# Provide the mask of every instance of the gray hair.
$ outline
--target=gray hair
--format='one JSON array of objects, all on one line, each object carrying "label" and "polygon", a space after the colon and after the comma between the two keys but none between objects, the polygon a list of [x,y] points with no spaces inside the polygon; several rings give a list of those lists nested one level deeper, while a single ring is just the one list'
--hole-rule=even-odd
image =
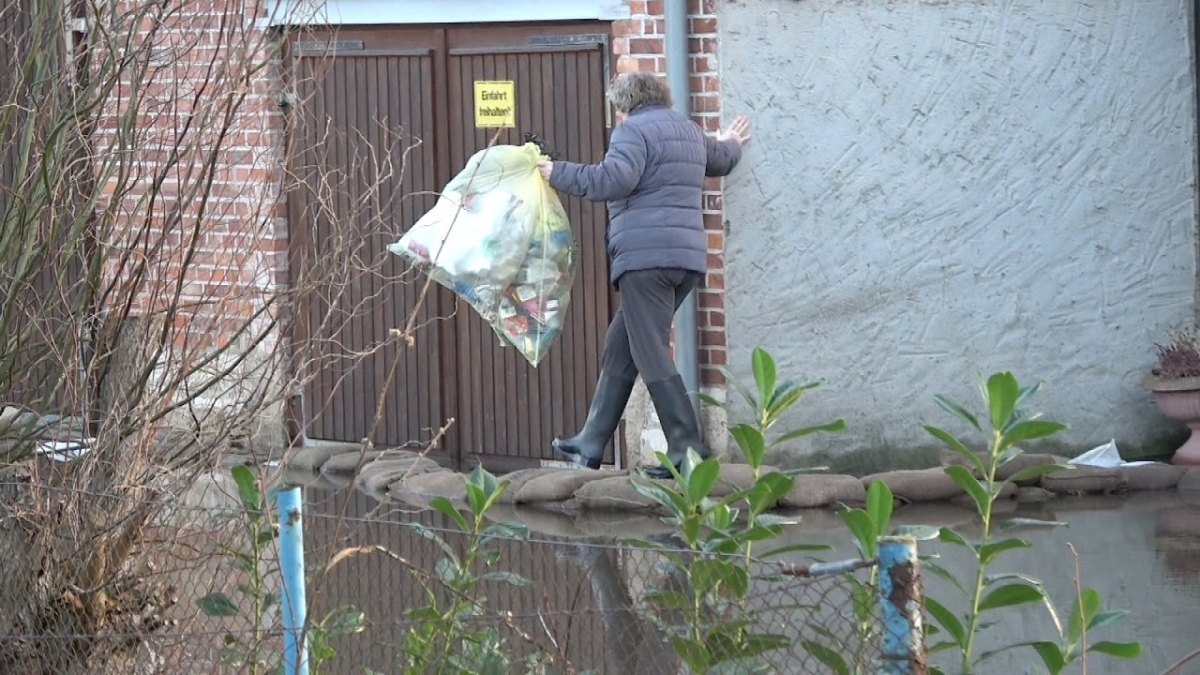
[{"label": "gray hair", "polygon": [[648,105],[671,106],[671,94],[666,82],[659,76],[649,72],[638,71],[619,75],[613,81],[607,93],[608,99],[619,113],[628,113],[638,108]]}]

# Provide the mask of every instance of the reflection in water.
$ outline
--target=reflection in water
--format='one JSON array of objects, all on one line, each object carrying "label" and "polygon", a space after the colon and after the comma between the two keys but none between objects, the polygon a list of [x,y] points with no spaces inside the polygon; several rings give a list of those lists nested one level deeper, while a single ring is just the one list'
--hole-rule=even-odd
[{"label": "reflection in water", "polygon": [[[1106,607],[1129,609],[1130,619],[1106,630],[1098,639],[1140,640],[1146,656],[1134,666],[1100,657],[1088,663],[1091,675],[1156,673],[1200,645],[1195,626],[1200,623],[1200,499],[1173,492],[1098,498],[1060,499],[1036,505],[1009,505],[1011,515],[1068,522],[1070,527],[1020,532],[1037,548],[1006,554],[996,571],[1024,571],[1041,578],[1060,607],[1066,607],[1075,589],[1074,563],[1065,544],[1070,543],[1080,552],[1085,584],[1101,590]],[[676,584],[654,553],[604,546],[604,539],[552,536],[598,529],[561,516],[510,509],[503,519],[524,521],[534,529],[532,542],[501,542],[501,568],[533,580],[532,587],[486,586],[489,607],[513,612],[513,622],[546,650],[563,654],[575,669],[607,673],[677,673],[675,655],[646,611],[646,590]],[[379,672],[396,672],[401,660],[405,610],[422,601],[420,588],[405,568],[381,556],[347,562],[334,570],[314,594],[318,612],[349,603],[364,610],[370,626],[364,634],[337,640],[338,659],[332,672],[361,673],[366,666]],[[440,514],[392,512],[357,521],[378,505],[365,496],[343,493],[310,496],[309,518],[305,527],[311,564],[320,565],[338,547],[379,544],[430,570],[442,552],[401,523],[417,519],[430,527],[446,527]],[[981,650],[1049,635],[1053,629],[1039,606],[1004,609]],[[806,513],[781,543],[828,543],[836,548],[827,558],[854,557],[852,541],[838,518],[829,512]],[[898,509],[896,524],[951,524],[969,536],[977,533],[970,511],[947,506]],[[838,606],[842,600],[827,594],[818,596],[790,621],[817,621],[823,607]],[[989,672],[1025,672],[1033,666],[1033,654],[1014,652]],[[649,516],[640,524],[628,520],[602,528],[612,533],[661,531],[661,523]],[[962,576],[969,572],[969,562],[931,541],[922,550],[944,555],[942,562]],[[938,598],[952,597],[945,585],[927,574],[925,587]],[[523,640],[509,640],[517,651],[531,649]],[[818,622],[832,627],[836,624],[822,617]],[[450,538],[460,548],[463,540]]]},{"label": "reflection in water", "polygon": [[565,556],[578,564],[588,574],[594,598],[603,619],[605,635],[596,637],[603,640],[611,662],[616,665],[619,673],[673,673],[678,671],[674,654],[664,635],[653,626],[643,613],[635,610],[635,604],[618,560],[629,552],[582,542],[560,545],[557,550],[567,552]]},{"label": "reflection in water", "polygon": [[1155,547],[1168,573],[1167,577],[1184,587],[1196,588],[1200,583],[1200,506],[1180,506],[1162,509],[1157,516],[1154,535]]}]

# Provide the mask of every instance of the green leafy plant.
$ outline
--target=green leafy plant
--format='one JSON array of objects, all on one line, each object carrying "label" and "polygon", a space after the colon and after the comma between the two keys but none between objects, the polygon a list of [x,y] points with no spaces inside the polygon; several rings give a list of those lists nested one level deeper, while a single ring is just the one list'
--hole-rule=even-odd
[{"label": "green leafy plant", "polygon": [[[634,480],[634,489],[665,507],[670,515],[664,519],[675,527],[683,548],[659,542],[635,541],[635,545],[654,550],[667,560],[673,572],[683,581],[681,590],[654,589],[646,595],[655,612],[656,623],[663,629],[676,653],[693,672],[760,672],[764,665],[757,660],[763,654],[787,646],[791,640],[780,634],[753,631],[755,620],[746,603],[754,577],[753,562],[747,553],[753,543],[778,538],[786,521],[765,512],[792,488],[793,478],[776,472],[761,474],[749,489],[735,491],[718,501],[710,497],[720,475],[720,462],[713,458],[702,460],[691,450],[677,471],[661,452],[658,459],[673,470],[675,485]],[[736,504],[746,507],[747,521],[739,523],[740,510]],[[801,547],[789,547],[766,554],[771,555]],[[812,551],[826,548],[802,547]]]},{"label": "green leafy plant", "polygon": [[[967,612],[959,615],[935,598],[926,597],[926,607],[945,640],[930,646],[930,653],[957,649],[960,659],[960,673],[972,673],[979,664],[1005,649],[975,655],[976,638],[986,625],[983,619],[988,614],[1007,607],[1038,602],[1045,604],[1058,630],[1060,642],[1029,642],[1011,646],[1031,646],[1052,673],[1059,673],[1089,650],[1125,658],[1135,658],[1141,653],[1138,643],[1097,643],[1083,649],[1082,642],[1085,631],[1112,623],[1124,615],[1119,612],[1100,612],[1100,594],[1092,589],[1081,590],[1076,600],[1076,610],[1065,628],[1041,582],[1022,574],[991,574],[990,569],[1007,552],[1032,547],[1029,541],[1004,535],[1020,527],[1061,525],[1051,522],[1014,518],[999,522],[993,510],[1005,483],[997,478],[1000,468],[1023,453],[1019,444],[1055,435],[1066,428],[1064,424],[1040,419],[1038,414],[1028,415],[1021,409],[1036,392],[1039,386],[1021,387],[1011,372],[993,374],[980,388],[986,412],[983,423],[965,407],[945,397],[935,397],[939,405],[978,432],[987,444],[987,451],[978,455],[956,436],[940,428],[926,425],[926,430],[965,460],[964,464],[946,467],[945,472],[970,497],[980,517],[981,533],[978,541],[971,541],[950,527],[938,530],[939,541],[961,548],[973,557],[975,570],[972,582],[965,584],[935,562],[925,562],[925,568],[946,580],[966,598]],[[1010,479],[1015,482],[1032,479],[1067,467],[1054,465],[1033,467],[1016,472]]]},{"label": "green leafy plant", "polygon": [[[878,540],[889,531],[894,503],[894,496],[889,487],[881,482],[874,482],[868,487],[866,509],[847,508],[838,513],[853,535],[860,555],[864,560],[875,560],[878,556]],[[850,587],[856,627],[860,644],[873,644],[880,636],[877,613],[878,603],[876,589],[878,582],[878,567],[871,567],[866,582],[853,574],[847,576],[846,580]],[[853,670],[842,656],[828,645],[807,639],[803,644],[807,651],[838,675],[849,675]],[[820,626],[813,629],[831,644],[839,644],[839,639]]]},{"label": "green leafy plant", "polygon": [[[722,373],[739,393],[751,412],[751,421],[731,426],[730,432],[735,442],[749,463],[756,468],[762,465],[769,451],[781,444],[820,432],[830,433],[843,431],[847,427],[843,419],[789,431],[770,439],[770,433],[788,412],[801,401],[805,393],[819,386],[819,382],[802,383],[790,380],[779,382],[776,365],[772,356],[762,348],[755,348],[752,353],[751,361],[754,383],[753,389],[738,381],[729,370],[722,369]],[[722,406],[721,402],[709,396],[702,396],[703,400],[709,405]]]},{"label": "green leafy plant", "polygon": [[[868,487],[866,509],[847,508],[838,513],[851,532],[860,555],[865,560],[875,560],[878,556],[878,539],[888,533],[891,524],[894,501],[894,496],[889,487],[881,482],[874,482]],[[853,574],[846,575],[845,581],[850,585],[855,624],[860,644],[873,644],[879,639],[880,633],[877,614],[878,600],[876,592],[878,581],[878,567],[871,567],[866,581]],[[801,642],[805,650],[837,675],[848,675],[855,671],[834,645],[841,645],[844,641],[841,637],[834,635],[822,626],[810,624],[810,628],[824,640],[808,639]]]},{"label": "green leafy plant", "polygon": [[[268,616],[281,610],[278,593],[269,589],[271,576],[280,574],[278,568],[270,567],[266,554],[275,544],[277,529],[271,518],[259,481],[248,467],[240,465],[232,469],[240,505],[239,518],[243,527],[243,542],[241,547],[222,545],[223,552],[233,560],[235,568],[245,579],[236,585],[236,597],[220,591],[205,595],[196,602],[207,616],[225,619],[241,618],[252,627],[244,635],[231,631],[224,636],[221,657],[223,663],[253,674],[277,671],[281,667],[282,655],[275,650],[262,649],[268,638]],[[361,612],[351,607],[343,607],[334,610],[305,629],[311,644],[309,656],[310,671],[315,673],[337,655],[330,645],[330,639],[360,632],[365,629],[365,619]]]},{"label": "green leafy plant", "polygon": [[[403,650],[406,661],[403,672],[413,674],[438,673],[474,673],[485,675],[509,673],[514,666],[506,639],[496,627],[484,625],[478,620],[486,611],[486,601],[478,591],[482,583],[493,582],[526,587],[531,583],[517,574],[492,569],[499,563],[501,554],[494,544],[499,539],[525,539],[528,533],[523,526],[488,521],[487,515],[508,487],[508,482],[498,482],[495,476],[479,465],[466,480],[467,514],[463,513],[444,497],[435,497],[430,506],[445,515],[466,542],[463,551],[458,551],[438,533],[418,523],[411,524],[418,534],[436,544],[444,554],[432,575],[414,568],[425,590],[425,604],[408,610],[407,615],[413,624],[406,634]],[[524,667],[528,670],[536,669],[540,655],[530,655]],[[479,566],[491,570],[480,574]]]},{"label": "green leafy plant", "polygon": [[262,654],[261,646],[266,638],[266,617],[279,603],[278,593],[268,590],[265,554],[276,538],[276,529],[265,508],[265,501],[257,479],[247,466],[235,466],[232,473],[238,492],[240,507],[239,517],[243,528],[243,542],[241,546],[222,545],[223,552],[233,560],[235,567],[246,579],[236,585],[237,595],[245,602],[241,605],[224,592],[213,592],[197,600],[200,609],[208,616],[229,619],[241,616],[252,628],[245,634],[230,632],[223,637],[222,661],[227,665],[244,669],[253,674],[274,670],[280,661],[279,654]]},{"label": "green leafy plant", "polygon": [[[771,508],[779,498],[791,490],[794,479],[787,480],[787,489],[772,499],[764,501],[764,497],[770,495],[770,489],[763,485],[763,466],[767,457],[777,446],[817,433],[836,433],[844,430],[847,426],[843,419],[779,433],[774,432],[785,416],[803,400],[804,395],[818,387],[820,383],[779,379],[776,362],[770,353],[761,348],[755,348],[751,354],[752,387],[742,383],[727,370],[723,369],[723,374],[740,396],[750,413],[750,420],[730,426],[730,434],[742,455],[752,470],[756,484],[744,495],[731,495],[735,500],[744,498],[747,506],[747,519],[745,531],[752,532],[767,509]],[[738,545],[745,569],[751,569],[755,538]],[[769,555],[798,550],[818,551],[829,549],[822,545],[802,545],[773,551]],[[825,648],[820,644],[813,642],[805,647],[816,656]],[[842,660],[834,650],[827,650],[831,656],[826,665]],[[708,405],[721,406],[720,402],[710,397],[703,397]],[[862,593],[856,593],[856,602],[864,597]],[[832,636],[828,636],[832,643],[838,642]],[[868,587],[866,595],[871,595]]]}]

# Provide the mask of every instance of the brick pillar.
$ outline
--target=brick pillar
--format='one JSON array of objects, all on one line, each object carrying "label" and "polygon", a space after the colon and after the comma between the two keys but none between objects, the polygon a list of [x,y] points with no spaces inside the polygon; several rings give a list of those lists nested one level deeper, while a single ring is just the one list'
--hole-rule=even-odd
[{"label": "brick pillar", "polygon": [[[140,80],[113,89],[94,136],[101,165],[106,153],[124,153],[132,176],[110,176],[102,188],[107,199],[98,205],[112,227],[105,235],[113,245],[128,247],[144,258],[150,275],[136,299],[137,314],[173,323],[174,353],[164,358],[160,368],[193,368],[211,349],[233,345],[227,357],[211,364],[212,373],[232,368],[230,386],[204,400],[211,408],[238,407],[272,370],[264,360],[275,358],[279,337],[266,315],[255,318],[287,278],[287,231],[282,196],[284,165],[283,117],[278,102],[282,90],[281,67],[273,55],[273,38],[254,22],[267,15],[259,0],[207,0],[159,6],[138,23],[117,28],[133,14],[93,17],[93,23],[108,27],[89,36],[95,54],[105,54],[104,36],[133,32],[133,43],[150,65],[143,70],[130,67]],[[148,0],[129,0],[125,9],[157,7]],[[138,120],[133,131],[120,129],[132,113]],[[243,364],[235,363],[239,354],[250,351],[256,356]]]},{"label": "brick pillar", "polygon": [[[708,239],[709,271],[698,297],[698,313],[700,375],[703,392],[724,401],[726,384],[719,369],[727,363],[725,322],[724,223],[721,179],[709,179],[703,198],[704,216]],[[721,109],[717,22],[713,0],[689,0],[689,42],[691,55],[690,100],[693,119],[708,133],[717,132],[721,126]],[[629,0],[631,18],[613,23],[614,51],[617,72],[647,71],[665,74],[667,67],[664,48],[664,0]],[[645,388],[638,384],[626,413],[626,440],[632,464],[655,463],[653,452],[665,450],[665,441]],[[723,455],[727,446],[725,411],[706,408],[702,414],[706,439],[714,455]]]}]

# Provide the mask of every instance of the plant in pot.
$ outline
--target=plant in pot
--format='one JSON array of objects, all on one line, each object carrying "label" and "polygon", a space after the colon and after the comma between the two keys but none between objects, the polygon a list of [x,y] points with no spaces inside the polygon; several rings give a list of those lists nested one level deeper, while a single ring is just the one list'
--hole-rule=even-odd
[{"label": "plant in pot", "polygon": [[1200,332],[1193,328],[1173,333],[1166,345],[1156,344],[1157,365],[1144,380],[1144,387],[1152,392],[1155,401],[1161,412],[1167,417],[1185,424],[1191,431],[1189,438],[1173,455],[1172,464],[1200,466]]}]

